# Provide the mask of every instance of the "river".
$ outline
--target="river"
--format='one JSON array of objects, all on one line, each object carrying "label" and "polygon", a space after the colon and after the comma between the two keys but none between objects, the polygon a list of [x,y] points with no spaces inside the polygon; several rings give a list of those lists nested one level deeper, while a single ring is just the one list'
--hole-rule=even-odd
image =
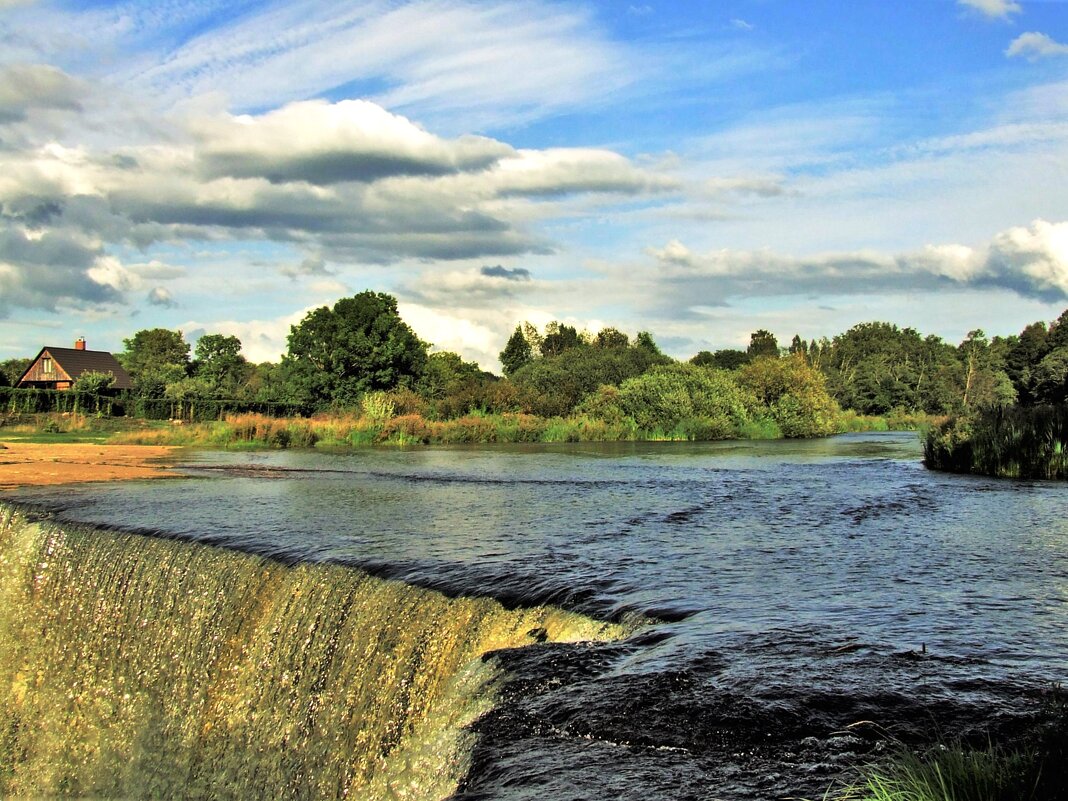
[{"label": "river", "polygon": [[949,737],[1008,737],[1025,728],[1052,685],[1068,677],[1068,520],[1064,485],[930,473],[923,468],[915,434],[883,432],[806,441],[598,444],[358,450],[347,452],[201,452],[188,455],[181,480],[28,490],[0,495],[45,510],[52,518],[209,543],[294,564],[340,564],[454,596],[489,596],[514,609],[549,604],[635,629],[627,639],[595,645],[547,642],[503,650],[496,656],[505,676],[494,707],[472,725],[478,736],[456,799],[686,799],[818,797],[835,781],[899,741],[918,745]]}]

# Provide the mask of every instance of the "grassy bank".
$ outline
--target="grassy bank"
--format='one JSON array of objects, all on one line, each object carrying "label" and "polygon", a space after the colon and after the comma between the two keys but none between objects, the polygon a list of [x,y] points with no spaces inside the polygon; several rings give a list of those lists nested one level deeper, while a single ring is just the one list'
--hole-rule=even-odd
[{"label": "grassy bank", "polygon": [[989,409],[974,416],[955,417],[929,429],[924,440],[925,463],[930,469],[1012,478],[1043,479],[1068,479],[1068,407],[1058,406],[1009,407]]},{"label": "grassy bank", "polygon": [[1068,785],[1068,703],[1058,685],[1054,687],[1037,716],[1018,740],[1005,748],[989,744],[984,747],[971,747],[965,744],[939,744],[919,753],[901,747],[890,759],[864,769],[860,778],[842,790],[828,792],[823,801],[1059,801],[1065,797],[1065,789]]},{"label": "grassy bank", "polygon": [[[764,418],[728,432],[699,418],[683,420],[669,430],[659,428],[641,429],[630,419],[612,422],[585,415],[547,418],[521,413],[473,414],[445,421],[431,420],[414,413],[379,419],[363,415],[325,415],[306,418],[274,418],[256,414],[232,415],[219,422],[144,426],[116,432],[108,440],[117,444],[140,444],[238,448],[281,448],[350,447],[379,444],[392,445],[595,442],[602,441],[694,441],[726,439],[777,439],[783,435],[773,421]],[[917,426],[919,418],[884,418],[844,415],[840,431],[868,431],[907,430]]]}]

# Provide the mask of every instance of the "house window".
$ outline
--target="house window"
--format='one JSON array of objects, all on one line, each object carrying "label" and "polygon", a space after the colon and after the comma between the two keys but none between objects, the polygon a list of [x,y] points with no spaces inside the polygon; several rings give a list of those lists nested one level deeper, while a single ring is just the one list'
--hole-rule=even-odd
[{"label": "house window", "polygon": [[42,361],[42,372],[45,374],[52,374],[54,371],[53,364],[53,360],[50,358],[43,358]]}]

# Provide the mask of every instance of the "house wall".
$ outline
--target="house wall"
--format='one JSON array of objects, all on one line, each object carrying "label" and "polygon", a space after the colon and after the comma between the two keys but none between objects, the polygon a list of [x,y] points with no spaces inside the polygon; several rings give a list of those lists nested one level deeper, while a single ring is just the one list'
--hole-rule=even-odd
[{"label": "house wall", "polygon": [[[20,386],[31,386],[39,388],[66,390],[74,383],[70,377],[51,356],[47,349],[38,358],[29,369],[23,378]],[[51,362],[51,373],[45,370],[47,362]]]}]

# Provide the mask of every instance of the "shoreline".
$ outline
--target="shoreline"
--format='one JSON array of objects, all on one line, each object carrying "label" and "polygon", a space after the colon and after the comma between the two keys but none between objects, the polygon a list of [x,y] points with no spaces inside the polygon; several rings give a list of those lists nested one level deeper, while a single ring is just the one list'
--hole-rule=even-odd
[{"label": "shoreline", "polygon": [[33,486],[55,486],[79,483],[168,478],[175,477],[168,462],[180,448],[176,446],[0,442],[0,491],[4,491]]}]

